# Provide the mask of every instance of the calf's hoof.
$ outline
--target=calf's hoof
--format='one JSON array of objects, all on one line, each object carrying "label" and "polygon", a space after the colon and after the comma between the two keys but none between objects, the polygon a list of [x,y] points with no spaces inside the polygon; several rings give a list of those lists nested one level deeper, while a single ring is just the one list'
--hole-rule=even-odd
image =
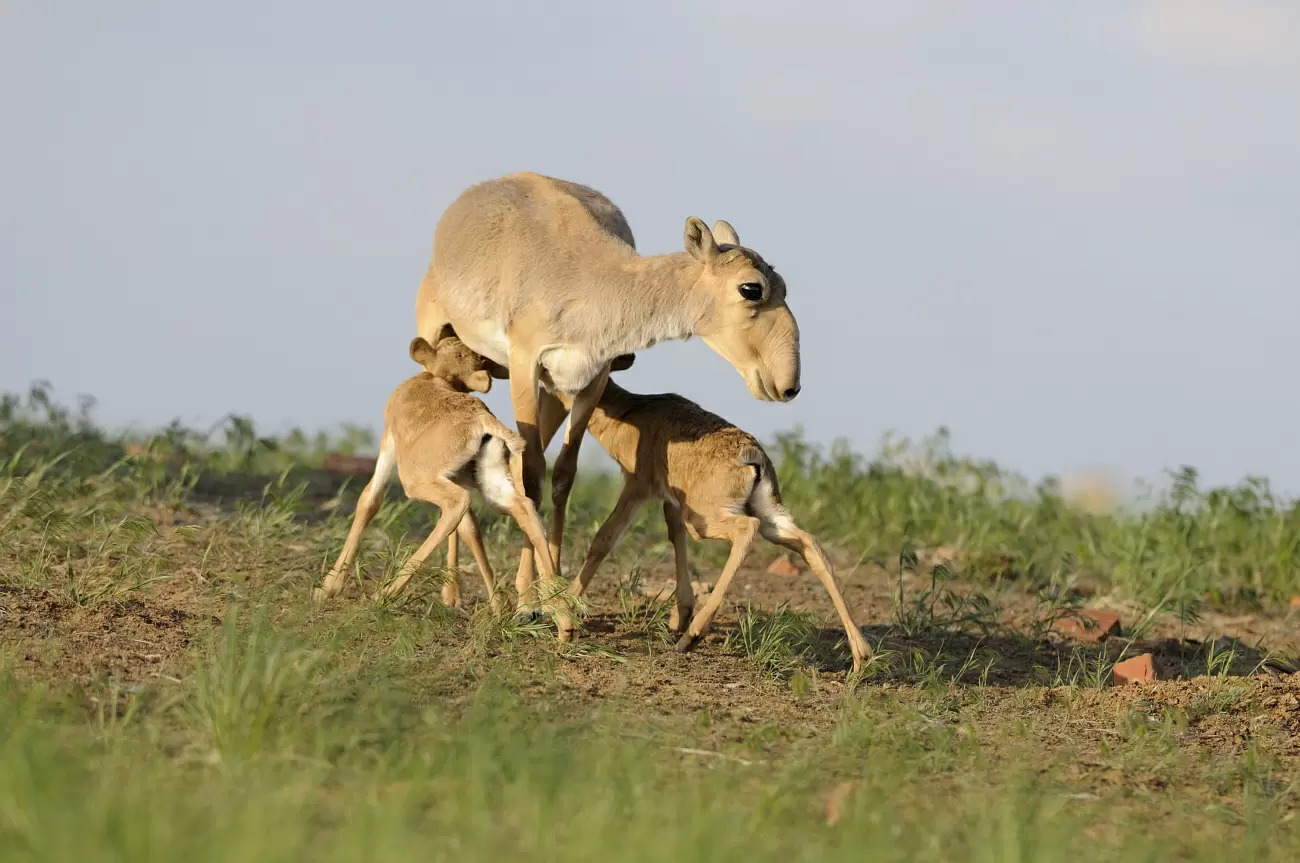
[{"label": "calf's hoof", "polygon": [[698,642],[698,636],[694,636],[688,631],[676,642],[675,649],[680,653],[685,653],[690,651],[695,647]]}]

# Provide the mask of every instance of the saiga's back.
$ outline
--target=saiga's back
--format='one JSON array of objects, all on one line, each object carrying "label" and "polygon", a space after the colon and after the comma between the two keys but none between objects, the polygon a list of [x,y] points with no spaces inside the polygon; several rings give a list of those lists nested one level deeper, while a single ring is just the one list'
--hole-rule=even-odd
[{"label": "saiga's back", "polygon": [[[504,335],[514,322],[537,314],[552,319],[563,314],[565,307],[591,300],[600,287],[597,275],[611,258],[635,256],[634,237],[621,211],[606,197],[586,186],[523,172],[471,186],[447,208],[435,230],[433,258],[417,302],[417,320],[435,316],[451,323],[462,340],[476,351],[503,365],[508,361]],[[437,305],[437,312],[426,314],[427,305]]]}]

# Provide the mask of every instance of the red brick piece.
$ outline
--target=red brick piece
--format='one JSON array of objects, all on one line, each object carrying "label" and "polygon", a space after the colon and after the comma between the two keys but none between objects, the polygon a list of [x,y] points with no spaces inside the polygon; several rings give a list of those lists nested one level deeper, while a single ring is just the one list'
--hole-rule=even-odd
[{"label": "red brick piece", "polygon": [[799,575],[802,570],[792,562],[788,554],[785,554],[778,558],[768,567],[767,572],[770,574],[782,576],[791,577]]},{"label": "red brick piece", "polygon": [[1114,685],[1118,686],[1130,684],[1143,684],[1150,683],[1156,680],[1151,654],[1142,654],[1119,663],[1115,665],[1113,671]]},{"label": "red brick piece", "polygon": [[1084,643],[1097,643],[1112,635],[1119,637],[1122,633],[1120,618],[1116,612],[1105,609],[1083,609],[1055,621],[1053,628],[1062,635]]},{"label": "red brick piece", "polygon": [[376,464],[376,458],[332,453],[325,456],[323,464],[325,471],[335,475],[344,476],[369,476],[373,474]]}]

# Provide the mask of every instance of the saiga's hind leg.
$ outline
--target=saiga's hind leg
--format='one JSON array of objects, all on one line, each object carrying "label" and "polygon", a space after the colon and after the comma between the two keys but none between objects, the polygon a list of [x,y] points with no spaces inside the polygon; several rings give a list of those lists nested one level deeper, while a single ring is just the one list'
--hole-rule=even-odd
[{"label": "saiga's hind leg", "polygon": [[342,590],[346,571],[354,561],[365,529],[381,507],[385,489],[396,466],[394,441],[386,433],[383,438],[374,473],[360,495],[351,528],[340,555],[320,586],[313,591],[313,600],[320,601],[336,595]]},{"label": "saiga's hind leg", "polygon": [[830,597],[847,635],[855,670],[861,669],[863,663],[871,657],[871,649],[851,615],[841,592],[835,580],[831,564],[816,539],[798,527],[783,510],[767,514],[760,529],[765,538],[800,555],[818,578]]},{"label": "saiga's hind leg", "polygon": [[501,610],[501,599],[495,583],[494,575],[482,539],[478,524],[472,509],[467,512],[455,532],[449,539],[449,550],[458,533],[469,547],[482,577],[492,611],[498,614]]},{"label": "saiga's hind leg", "polygon": [[697,611],[686,632],[678,641],[676,647],[678,651],[689,651],[707,631],[713,617],[722,603],[731,581],[747,556],[759,529],[759,519],[749,516],[729,514],[723,518],[710,521],[703,535],[709,538],[729,538],[732,543],[731,551],[719,579],[704,606]]},{"label": "saiga's hind leg", "polygon": [[681,508],[672,502],[664,500],[663,509],[668,536],[674,548],[674,557],[676,576],[675,603],[669,619],[669,629],[679,635],[685,631],[693,615],[695,608],[695,599],[690,579],[687,536]]},{"label": "saiga's hind leg", "polygon": [[424,560],[456,530],[469,509],[470,499],[468,491],[446,478],[438,477],[422,481],[414,489],[408,489],[409,496],[432,503],[440,508],[440,516],[431,534],[403,566],[395,580],[381,591],[381,595],[386,598],[394,596],[402,592],[411,578],[418,570]]}]

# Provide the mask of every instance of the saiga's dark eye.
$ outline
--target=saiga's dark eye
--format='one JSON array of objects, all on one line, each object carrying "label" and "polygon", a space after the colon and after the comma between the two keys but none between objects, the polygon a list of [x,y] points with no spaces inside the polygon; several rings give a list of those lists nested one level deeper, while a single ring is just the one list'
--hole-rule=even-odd
[{"label": "saiga's dark eye", "polygon": [[757,283],[744,283],[738,286],[739,292],[744,299],[755,302],[762,300],[763,296],[763,288],[761,284]]}]

